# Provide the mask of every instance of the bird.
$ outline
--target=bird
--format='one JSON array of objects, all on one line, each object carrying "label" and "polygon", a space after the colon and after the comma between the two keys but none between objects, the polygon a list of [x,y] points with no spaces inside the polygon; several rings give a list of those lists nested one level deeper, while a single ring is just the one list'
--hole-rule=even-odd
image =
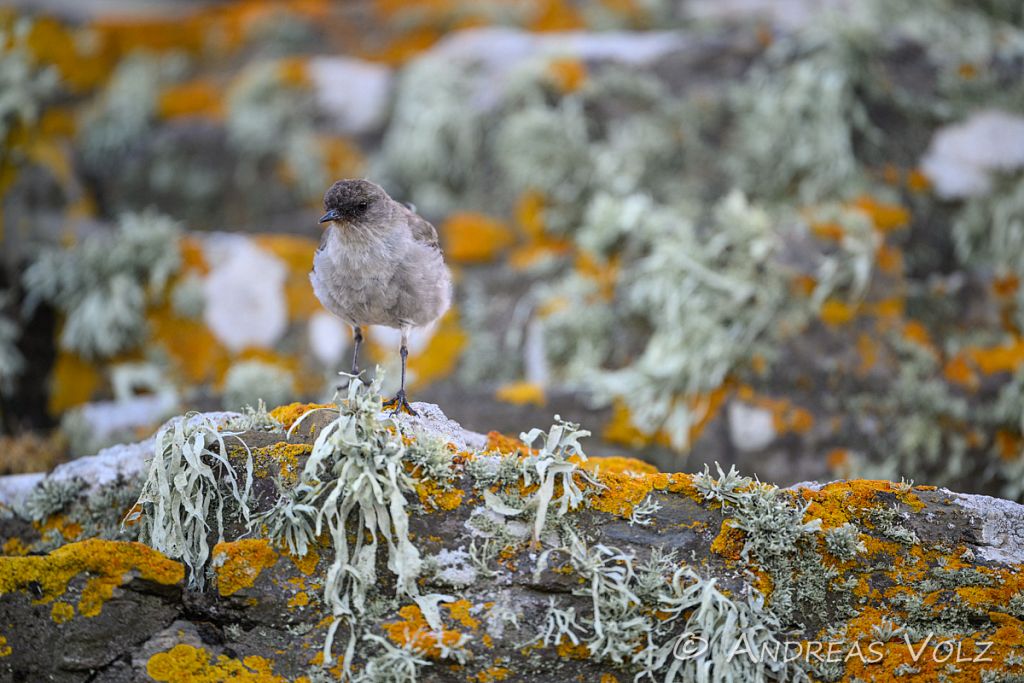
[{"label": "bird", "polygon": [[440,318],[451,307],[452,281],[434,226],[415,212],[415,208],[392,199],[382,187],[366,179],[344,179],[333,183],[324,196],[324,213],[318,223],[326,226],[314,255],[310,278],[315,296],[328,311],[352,327],[354,344],[351,374],[358,377],[359,352],[365,326],[378,325],[399,329],[401,333],[401,385],[396,396],[383,404],[385,408],[393,408],[392,415],[402,411],[417,415],[408,402],[405,388],[409,333],[415,328],[426,326]]}]

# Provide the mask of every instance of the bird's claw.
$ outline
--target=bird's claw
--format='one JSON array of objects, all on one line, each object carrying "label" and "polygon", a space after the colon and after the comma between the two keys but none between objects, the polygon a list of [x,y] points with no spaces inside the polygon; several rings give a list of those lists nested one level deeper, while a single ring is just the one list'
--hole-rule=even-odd
[{"label": "bird's claw", "polygon": [[401,412],[405,412],[413,416],[418,416],[418,414],[411,406],[407,400],[404,390],[399,390],[395,397],[383,403],[382,408],[392,408],[390,415],[394,416]]}]

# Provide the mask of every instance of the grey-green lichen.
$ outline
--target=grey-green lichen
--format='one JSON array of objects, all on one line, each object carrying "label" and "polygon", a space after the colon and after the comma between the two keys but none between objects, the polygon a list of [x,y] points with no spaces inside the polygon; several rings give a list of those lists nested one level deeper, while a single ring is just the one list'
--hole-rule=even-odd
[{"label": "grey-green lichen", "polygon": [[71,249],[48,248],[42,251],[26,269],[22,281],[27,293],[25,304],[30,310],[42,300],[56,307],[66,318],[58,341],[61,347],[90,359],[107,358],[138,346],[144,338],[146,329],[145,312],[147,301],[159,300],[170,277],[179,269],[181,261],[179,242],[183,230],[176,221],[154,212],[122,214],[114,230],[89,234]]}]

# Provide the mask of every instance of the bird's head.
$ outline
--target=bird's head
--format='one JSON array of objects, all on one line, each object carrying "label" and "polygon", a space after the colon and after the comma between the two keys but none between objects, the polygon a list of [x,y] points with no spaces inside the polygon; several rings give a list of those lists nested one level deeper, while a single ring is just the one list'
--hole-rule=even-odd
[{"label": "bird's head", "polygon": [[338,180],[325,192],[324,201],[325,214],[319,219],[319,223],[335,224],[343,228],[357,228],[376,225],[387,226],[390,217],[392,200],[380,186],[367,180]]}]

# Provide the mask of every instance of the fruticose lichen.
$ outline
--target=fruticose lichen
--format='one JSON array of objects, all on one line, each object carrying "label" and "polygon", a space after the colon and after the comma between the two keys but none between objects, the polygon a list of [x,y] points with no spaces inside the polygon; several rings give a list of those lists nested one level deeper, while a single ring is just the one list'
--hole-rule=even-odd
[{"label": "fruticose lichen", "polygon": [[66,316],[59,341],[62,348],[92,359],[109,357],[137,346],[143,339],[146,327],[145,308],[150,296],[159,296],[169,279],[180,267],[181,260],[179,248],[181,226],[171,219],[153,212],[122,215],[114,232],[88,234],[76,247],[68,250],[50,249],[41,252],[24,273],[23,283],[28,293],[25,306],[30,309],[42,301],[50,303]]}]

